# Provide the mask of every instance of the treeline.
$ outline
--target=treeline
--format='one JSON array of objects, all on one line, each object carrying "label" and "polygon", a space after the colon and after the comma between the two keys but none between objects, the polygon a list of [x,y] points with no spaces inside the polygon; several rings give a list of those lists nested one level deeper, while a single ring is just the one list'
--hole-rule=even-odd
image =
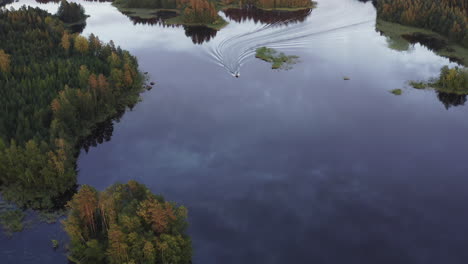
[{"label": "treeline", "polygon": [[441,70],[439,78],[432,83],[431,85],[445,92],[459,93],[468,94],[468,69],[464,68],[455,67],[451,69],[445,65]]},{"label": "treeline", "polygon": [[229,8],[223,11],[226,16],[230,19],[240,23],[241,21],[251,20],[257,23],[269,24],[276,25],[286,25],[305,21],[307,17],[312,13],[312,9],[308,8],[292,11],[286,12],[275,10],[266,10],[257,8],[247,7],[242,8]]},{"label": "treeline", "polygon": [[163,9],[178,9],[182,16],[180,21],[184,24],[212,24],[221,19],[218,14],[218,10],[214,1],[206,0],[116,0],[114,3],[115,5],[126,8],[140,8]]},{"label": "treeline", "polygon": [[183,14],[183,18],[185,23],[195,23],[210,24],[214,23],[219,19],[218,12],[214,3],[210,1],[206,0],[189,0],[184,9]]},{"label": "treeline", "polygon": [[113,3],[118,7],[129,8],[142,8],[165,9],[176,9],[181,15],[178,21],[182,24],[197,24],[201,25],[218,24],[222,24],[223,20],[218,14],[220,9],[233,8],[248,8],[255,7],[261,9],[266,9],[270,10],[281,9],[290,11],[299,10],[310,10],[315,4],[315,2],[308,0],[224,0],[220,1],[206,0],[117,0]]},{"label": "treeline", "polygon": [[384,20],[411,26],[429,29],[446,36],[450,39],[468,48],[468,0],[377,0],[378,17]]},{"label": "treeline", "polygon": [[190,239],[185,235],[187,211],[185,207],[179,207],[173,203],[166,202],[163,197],[152,194],[145,186],[130,180],[127,184],[116,184],[102,192],[98,192],[92,187],[84,185],[68,204],[70,210],[68,217],[64,222],[64,229],[68,234],[71,242],[69,259],[76,263],[121,263],[162,264],[166,263],[177,264],[186,264],[191,263],[192,248]]},{"label": "treeline", "polygon": [[410,85],[417,89],[423,89],[427,87],[433,88],[440,92],[447,94],[460,95],[468,95],[468,69],[458,67],[450,68],[447,66],[441,67],[440,73],[438,78],[435,78],[428,82],[421,82],[411,81]]},{"label": "treeline", "polygon": [[66,23],[74,23],[85,20],[86,18],[85,11],[81,4],[71,2],[71,3],[67,2],[66,0],[62,0],[57,12],[57,17],[58,15],[59,19]]},{"label": "treeline", "polygon": [[63,23],[56,17],[39,8],[23,7],[16,11],[0,10],[0,122],[0,184],[3,197],[22,206],[37,208],[50,208],[60,202],[60,197],[75,187],[76,179],[76,157],[78,152],[77,145],[80,139],[88,135],[96,124],[110,118],[125,107],[137,103],[144,79],[139,72],[136,59],[127,52],[115,47],[113,43],[105,44],[92,34],[88,38],[66,31]]}]

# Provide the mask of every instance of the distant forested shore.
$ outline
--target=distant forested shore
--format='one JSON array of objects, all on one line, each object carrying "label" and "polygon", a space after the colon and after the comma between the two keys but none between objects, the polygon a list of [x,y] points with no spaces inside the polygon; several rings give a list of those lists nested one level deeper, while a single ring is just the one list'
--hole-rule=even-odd
[{"label": "distant forested shore", "polygon": [[221,10],[245,8],[255,8],[267,11],[274,11],[272,10],[287,12],[309,9],[316,7],[316,2],[308,0],[249,0],[245,1],[237,0],[224,0],[220,1],[204,0],[169,0],[165,1],[139,0],[116,0],[112,2],[121,12],[131,17],[135,17],[141,19],[153,19],[163,17],[164,24],[170,24],[192,26],[204,26],[218,31],[228,23],[217,13]]},{"label": "distant forested shore", "polygon": [[386,21],[398,23],[410,26],[423,28],[431,30],[441,34],[447,37],[451,40],[460,44],[468,48],[468,1],[464,0],[380,0],[376,0],[377,8],[378,18]]}]

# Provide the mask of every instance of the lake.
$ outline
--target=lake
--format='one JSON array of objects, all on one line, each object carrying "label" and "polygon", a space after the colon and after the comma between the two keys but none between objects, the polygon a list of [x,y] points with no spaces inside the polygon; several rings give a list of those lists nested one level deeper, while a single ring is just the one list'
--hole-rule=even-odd
[{"label": "lake", "polygon": [[[414,264],[467,263],[468,259],[468,162],[468,109],[460,98],[409,88],[408,80],[424,80],[437,76],[442,65],[455,65],[418,44],[406,51],[390,50],[386,37],[375,30],[376,12],[372,4],[351,0],[319,0],[317,9],[290,16],[237,11],[219,12],[230,24],[218,32],[200,28],[165,27],[156,21],[149,23],[130,19],[107,2],[81,2],[89,16],[83,35],[96,34],[103,41],[113,41],[136,56],[142,69],[156,84],[153,89],[142,94],[142,101],[115,122],[106,124],[103,143],[80,152],[78,184],[88,184],[102,190],[114,183],[135,179],[147,185],[152,191],[189,209],[189,231],[194,247],[194,264],[228,263],[409,263]],[[66,236],[59,225],[36,224],[9,239],[0,234],[0,263],[66,263]],[[282,71],[272,70],[269,64],[254,58],[255,48],[266,46],[300,57],[300,62],[291,69]],[[31,0],[21,0],[9,6],[34,5],[55,13],[58,3],[41,4]],[[52,250],[51,239],[60,239],[61,247],[56,251]],[[388,91],[399,88],[403,90],[403,95],[395,96]]]}]

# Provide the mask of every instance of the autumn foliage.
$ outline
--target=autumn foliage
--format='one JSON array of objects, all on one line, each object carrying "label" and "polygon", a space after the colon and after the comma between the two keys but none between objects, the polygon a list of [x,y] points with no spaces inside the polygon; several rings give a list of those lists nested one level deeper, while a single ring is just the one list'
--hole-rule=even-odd
[{"label": "autumn foliage", "polygon": [[9,73],[10,69],[10,55],[6,54],[4,50],[0,50],[0,71],[6,74],[7,73]]},{"label": "autumn foliage", "polygon": [[183,11],[184,18],[184,22],[189,23],[203,23],[208,24],[215,23],[219,18],[218,13],[216,7],[214,3],[207,0],[190,0],[187,7]]},{"label": "autumn foliage", "polygon": [[68,204],[70,210],[68,218],[63,222],[65,230],[70,237],[71,243],[69,258],[73,261],[78,261],[82,263],[160,263],[183,264],[191,262],[191,241],[185,234],[187,211],[184,207],[165,201],[162,197],[152,194],[145,186],[130,180],[127,184],[116,184],[102,192],[98,192],[92,187],[84,185]]},{"label": "autumn foliage", "polygon": [[115,115],[136,102],[142,87],[143,78],[139,72],[136,59],[127,52],[115,47],[113,43],[103,43],[92,33],[88,38],[66,31],[63,23],[56,17],[40,9],[22,7],[15,11],[0,9],[0,106],[0,184],[3,198],[15,202],[21,206],[37,208],[51,208],[63,202],[61,197],[73,189],[76,182],[76,153],[80,139],[90,134],[95,125]]},{"label": "autumn foliage", "polygon": [[462,94],[468,94],[468,69],[456,67],[452,68],[449,68],[445,65],[441,70],[439,78],[433,83],[433,87],[434,86],[445,92],[450,92]]},{"label": "autumn foliage", "polygon": [[468,48],[468,0],[379,0],[377,5],[378,9],[378,15],[381,19],[406,25],[424,28],[438,32],[463,45]]}]

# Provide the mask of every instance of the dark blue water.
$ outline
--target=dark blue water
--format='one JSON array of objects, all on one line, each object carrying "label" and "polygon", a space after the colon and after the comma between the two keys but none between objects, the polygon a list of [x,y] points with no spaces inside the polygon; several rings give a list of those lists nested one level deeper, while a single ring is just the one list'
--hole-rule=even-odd
[{"label": "dark blue water", "polygon": [[[304,22],[251,33],[264,25],[252,21],[234,22],[201,45],[193,43],[183,29],[136,24],[106,3],[83,3],[91,16],[84,34],[94,33],[106,41],[111,39],[138,57],[142,71],[147,71],[157,84],[153,90],[143,93],[141,102],[114,124],[112,140],[80,154],[78,183],[92,185],[101,190],[114,183],[135,179],[149,186],[151,190],[188,207],[191,236],[195,252],[194,263],[379,263],[463,264],[468,262],[468,172],[468,139],[468,108],[463,106],[446,108],[433,91],[412,90],[405,82],[436,76],[440,67],[450,62],[417,45],[405,53],[388,49],[386,38],[375,31],[375,11],[371,5],[352,0],[323,0]],[[0,237],[1,263],[65,263],[64,251],[53,252],[49,235],[60,230],[59,225],[41,226],[9,238]],[[302,58],[290,71],[273,71],[268,64],[249,56],[253,47],[268,42]],[[404,95],[394,96],[388,90],[402,87]],[[241,71],[241,78],[232,78],[230,68]],[[282,37],[287,34],[302,37],[290,42]],[[216,52],[223,54],[223,60],[216,59]],[[52,11],[57,5],[47,5]]]}]

